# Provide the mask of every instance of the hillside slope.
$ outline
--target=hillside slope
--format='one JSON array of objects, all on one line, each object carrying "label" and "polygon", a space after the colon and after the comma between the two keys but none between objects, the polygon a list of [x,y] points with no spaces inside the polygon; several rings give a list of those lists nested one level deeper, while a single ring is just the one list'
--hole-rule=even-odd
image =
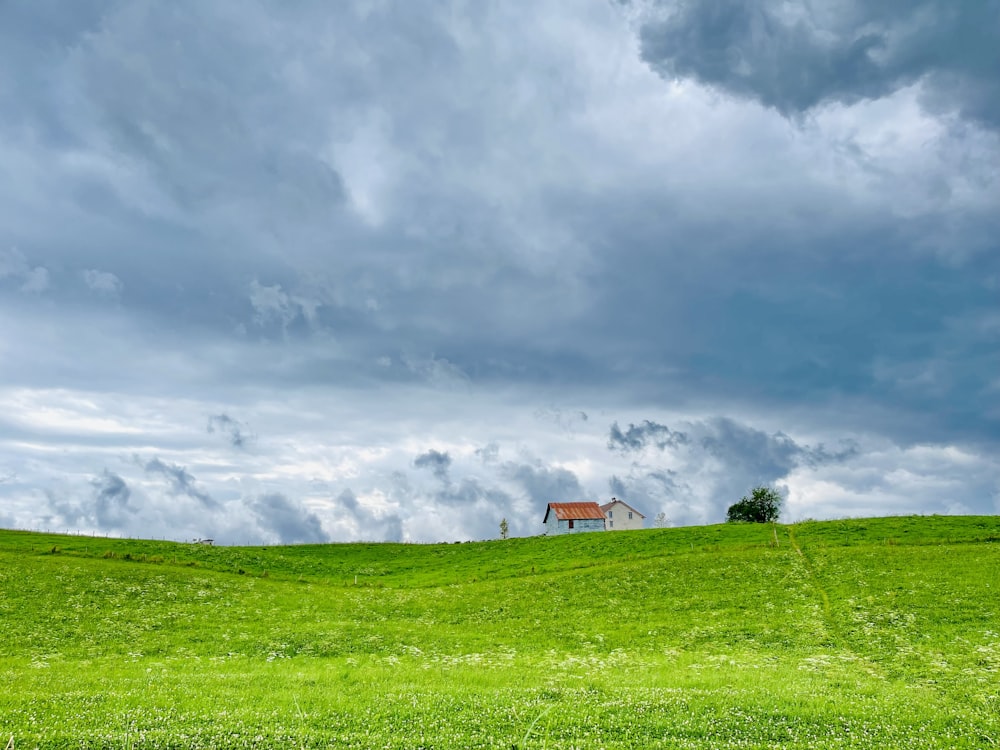
[{"label": "hillside slope", "polygon": [[33,747],[327,746],[331,743],[397,747],[773,747],[978,747],[1000,739],[997,689],[1000,654],[1000,518],[917,517],[805,523],[792,526],[731,525],[444,545],[359,544],[261,548],[216,548],[173,543],[0,532],[0,675],[12,689],[0,695],[0,730]]}]

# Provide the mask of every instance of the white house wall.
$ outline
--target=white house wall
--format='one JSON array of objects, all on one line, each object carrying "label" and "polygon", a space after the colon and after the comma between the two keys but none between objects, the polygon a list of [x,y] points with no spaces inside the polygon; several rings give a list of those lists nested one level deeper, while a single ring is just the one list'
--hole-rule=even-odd
[{"label": "white house wall", "polygon": [[[627,506],[619,502],[615,502],[605,513],[608,530],[635,530],[644,528],[644,520],[642,515],[637,512],[633,511]],[[631,520],[628,516],[630,512],[632,516]]]}]

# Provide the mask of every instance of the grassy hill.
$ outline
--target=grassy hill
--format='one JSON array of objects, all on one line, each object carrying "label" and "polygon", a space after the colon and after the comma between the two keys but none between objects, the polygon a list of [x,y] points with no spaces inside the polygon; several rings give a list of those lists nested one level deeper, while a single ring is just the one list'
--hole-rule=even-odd
[{"label": "grassy hill", "polygon": [[665,747],[989,747],[1000,743],[1000,517],[912,517],[802,523],[791,526],[730,525],[443,545],[360,544],[225,548],[152,541],[99,539],[0,531],[0,743],[13,734],[17,747]]}]

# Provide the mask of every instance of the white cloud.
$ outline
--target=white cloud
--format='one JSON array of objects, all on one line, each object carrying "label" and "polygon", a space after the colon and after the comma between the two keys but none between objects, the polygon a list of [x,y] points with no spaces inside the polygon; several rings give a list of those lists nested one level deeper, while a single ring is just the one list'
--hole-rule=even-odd
[{"label": "white cloud", "polygon": [[110,272],[93,269],[88,269],[82,272],[82,278],[90,290],[98,294],[113,297],[117,297],[122,291],[123,285],[120,279],[114,274]]},{"label": "white cloud", "polygon": [[280,283],[272,286],[263,285],[256,280],[251,282],[249,299],[254,311],[254,323],[259,327],[266,327],[276,323],[283,331],[297,318],[301,315],[309,317],[314,316],[316,306],[303,307],[298,300],[292,297],[282,289]]},{"label": "white cloud", "polygon": [[836,465],[799,466],[785,479],[789,490],[787,519],[856,517],[881,515],[989,513],[992,494],[1000,473],[1000,461],[949,445],[920,445],[904,448],[871,442],[848,462]]},{"label": "white cloud", "polygon": [[28,271],[24,274],[24,278],[20,288],[22,292],[37,294],[47,291],[50,287],[50,274],[47,268],[39,266]]},{"label": "white cloud", "polygon": [[20,291],[29,294],[38,294],[48,291],[51,285],[51,275],[48,269],[43,266],[31,267],[23,253],[15,247],[0,253],[0,280],[8,278],[15,280]]}]

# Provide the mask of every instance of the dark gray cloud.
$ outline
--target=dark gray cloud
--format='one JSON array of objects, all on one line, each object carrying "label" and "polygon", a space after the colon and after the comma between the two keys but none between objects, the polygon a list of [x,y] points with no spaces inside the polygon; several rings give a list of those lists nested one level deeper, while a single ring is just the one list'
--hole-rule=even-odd
[{"label": "dark gray cloud", "polygon": [[769,483],[784,476],[802,461],[808,451],[782,432],[768,433],[725,418],[718,418],[705,423],[699,445],[705,452],[719,460],[724,466],[731,467],[740,474],[755,473],[761,478],[760,483]]},{"label": "dark gray cloud", "polygon": [[[502,518],[507,518],[514,534],[523,534],[533,527],[528,519],[522,518],[522,514],[516,508],[515,497],[498,487],[489,485],[476,477],[466,477],[435,492],[432,497],[434,507],[448,509],[459,512],[468,517],[462,521],[462,531],[469,539],[484,539],[495,538],[498,534],[498,524]],[[447,538],[446,530],[442,528],[437,538],[443,539]]]},{"label": "dark gray cloud", "polygon": [[[618,369],[613,380],[599,364],[584,369],[604,384],[637,389],[637,397],[681,405],[686,401],[752,400],[756,409],[782,409],[793,402],[814,410],[817,404],[840,404],[825,416],[835,422],[858,420],[902,440],[978,439],[992,441],[997,432],[994,420],[977,416],[975,403],[989,396],[992,368],[1000,362],[971,321],[988,319],[996,293],[972,278],[1000,277],[1000,254],[989,250],[988,235],[968,225],[968,242],[977,247],[974,256],[952,262],[922,253],[903,227],[891,228],[884,217],[870,217],[853,226],[845,214],[838,237],[825,224],[832,216],[816,214],[813,227],[788,227],[777,216],[769,239],[752,227],[771,209],[749,198],[752,208],[738,237],[721,237],[714,228],[684,229],[684,221],[650,219],[641,233],[623,226],[608,235],[627,236],[620,253],[606,267],[608,279],[590,322]],[[660,245],[654,237],[680,233],[679,247]],[[942,415],[960,413],[958,433],[943,423]],[[856,249],[875,246],[885,253],[877,259]],[[706,248],[701,254],[684,250],[690,245]],[[979,220],[992,227],[996,220],[983,215]],[[666,328],[662,320],[684,322]],[[662,346],[647,346],[661,336]]]},{"label": "dark gray cloud", "polygon": [[941,0],[925,0],[870,3],[859,0],[833,0],[823,3],[792,5],[775,0],[682,0],[655,4],[659,10],[641,28],[642,56],[658,73],[669,78],[691,78],[732,93],[754,99],[786,115],[799,114],[828,101],[847,104],[881,97],[921,80],[926,86],[925,100],[930,106],[957,111],[961,116],[994,128],[1000,127],[1000,54],[996,40],[1000,4],[992,0],[958,3]]},{"label": "dark gray cloud", "polygon": [[450,455],[446,452],[441,452],[431,449],[426,452],[419,455],[414,459],[413,465],[417,468],[427,468],[432,470],[435,477],[443,481],[447,481],[449,468],[452,462]]},{"label": "dark gray cloud", "polygon": [[500,512],[510,507],[512,501],[509,495],[501,490],[483,485],[476,477],[467,477],[440,490],[434,496],[435,500],[448,506],[469,508],[471,506],[479,505],[496,509]]},{"label": "dark gray cloud", "polygon": [[813,447],[805,447],[802,452],[802,457],[807,464],[814,467],[829,464],[843,463],[862,454],[862,449],[856,440],[850,439],[840,440],[837,448],[832,449],[821,443]]},{"label": "dark gray cloud", "polygon": [[716,418],[685,426],[689,432],[675,430],[651,420],[645,420],[639,424],[631,424],[623,431],[616,421],[610,426],[607,447],[624,455],[641,452],[648,447],[654,447],[661,452],[670,449],[685,449],[695,440],[699,449],[730,464],[751,467],[766,475],[780,476],[804,462],[814,466],[831,462],[843,461],[858,454],[858,445],[851,441],[845,441],[838,449],[832,450],[821,444],[815,447],[801,445],[782,432],[770,434],[726,418]]},{"label": "dark gray cloud", "polygon": [[[813,470],[845,463],[860,455],[858,444],[845,440],[834,450],[821,443],[815,447],[798,442],[783,432],[767,432],[728,418],[682,422],[683,430],[675,430],[649,419],[624,431],[614,422],[609,429],[608,450],[634,458],[627,474],[610,476],[609,485],[612,494],[654,514],[663,509],[675,523],[724,521],[724,509],[755,485],[781,484],[796,470],[806,466]],[[657,448],[655,454],[645,451],[650,446]]]},{"label": "dark gray cloud", "polygon": [[62,483],[47,488],[43,491],[44,501],[38,504],[42,507],[37,526],[28,527],[72,532],[84,530],[88,531],[121,532],[128,529],[139,517],[141,508],[130,502],[133,493],[125,479],[117,473],[105,468],[100,474],[90,479],[85,490],[78,492]]},{"label": "dark gray cloud", "polygon": [[642,450],[649,445],[653,445],[661,451],[668,447],[675,447],[688,443],[688,438],[685,433],[672,431],[669,427],[645,419],[640,425],[629,424],[628,428],[623,432],[616,421],[610,427],[608,442],[609,449],[616,450],[623,453]]},{"label": "dark gray cloud", "polygon": [[501,468],[501,474],[517,483],[527,494],[536,506],[544,509],[549,502],[562,502],[581,501],[589,499],[578,478],[572,471],[559,467],[546,466],[540,462],[528,463],[505,462]]},{"label": "dark gray cloud", "polygon": [[[649,471],[643,475],[644,481],[653,484],[660,493],[669,498],[678,498],[691,493],[691,487],[680,481],[678,473],[672,469]],[[616,475],[612,475],[608,483],[612,496],[623,500],[632,502],[636,500],[636,484],[633,477],[624,479]],[[641,499],[648,500],[649,496],[645,494],[640,494]]]},{"label": "dark gray cloud", "polygon": [[260,529],[266,534],[273,534],[280,543],[288,544],[303,543],[321,543],[329,540],[317,515],[278,492],[271,492],[246,500],[246,506],[254,516]]},{"label": "dark gray cloud", "polygon": [[823,444],[812,446],[800,444],[783,432],[768,433],[726,418],[718,418],[702,423],[700,445],[705,451],[726,464],[757,472],[762,477],[759,483],[767,484],[782,478],[792,470],[803,465],[816,466],[844,462],[858,455],[859,449],[856,442],[850,440],[842,441],[837,449],[832,450]]},{"label": "dark gray cloud", "polygon": [[232,446],[238,449],[244,449],[256,439],[255,435],[248,433],[245,425],[224,413],[210,416],[208,420],[207,429],[209,433],[221,433],[225,435]]},{"label": "dark gray cloud", "polygon": [[354,492],[349,488],[341,492],[336,499],[336,507],[338,511],[342,511],[349,515],[356,525],[358,532],[357,539],[364,540],[399,542],[404,541],[403,522],[399,515],[395,513],[378,514],[359,502]]},{"label": "dark gray cloud", "polygon": [[715,511],[715,498],[700,497],[697,488],[682,481],[680,472],[668,469],[662,470],[649,470],[633,465],[625,476],[612,475],[607,483],[611,495],[627,503],[645,515],[647,527],[651,527],[657,513],[664,512],[672,524],[681,525],[688,523],[713,523],[723,520],[712,515]]},{"label": "dark gray cloud", "polygon": [[98,525],[103,528],[115,528],[120,527],[123,520],[130,513],[135,513],[135,509],[129,506],[131,491],[124,479],[117,474],[105,469],[101,475],[90,481],[94,491],[95,514]]},{"label": "dark gray cloud", "polygon": [[206,492],[197,487],[195,478],[183,467],[165,462],[157,457],[145,462],[136,457],[136,461],[147,474],[159,475],[167,480],[171,493],[175,495],[183,495],[199,501],[205,507],[215,509],[219,507],[218,503]]},{"label": "dark gray cloud", "polygon": [[65,496],[65,494],[56,492],[50,488],[46,488],[41,493],[45,499],[43,512],[38,516],[39,522],[39,528],[58,531],[63,530],[78,529],[81,525],[85,526],[96,520],[93,513],[89,513],[85,506],[90,504],[86,501],[79,502]]},{"label": "dark gray cloud", "polygon": [[[451,539],[486,539],[498,537],[499,520],[506,517],[513,533],[522,535],[536,533],[533,512],[526,514],[524,505],[510,489],[491,472],[481,474],[482,463],[476,462],[468,466],[474,470],[467,474],[465,464],[451,469],[463,472],[462,478],[436,478],[432,483],[425,482],[419,475],[413,476],[403,472],[393,472],[389,492],[385,498],[398,508],[406,537],[430,541],[445,541]],[[377,529],[379,521],[377,516],[374,521]]]}]

